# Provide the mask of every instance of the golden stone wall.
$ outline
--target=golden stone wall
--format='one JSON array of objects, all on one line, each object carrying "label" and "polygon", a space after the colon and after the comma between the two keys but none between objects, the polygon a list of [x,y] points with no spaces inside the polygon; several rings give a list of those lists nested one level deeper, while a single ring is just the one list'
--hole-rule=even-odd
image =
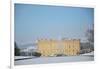
[{"label": "golden stone wall", "polygon": [[37,43],[38,47],[38,53],[39,51],[42,55],[43,56],[54,56],[58,54],[63,54],[68,56],[73,55],[78,55],[80,51],[80,40],[75,40],[77,39],[71,40],[52,40],[42,39],[37,41],[39,42]]}]

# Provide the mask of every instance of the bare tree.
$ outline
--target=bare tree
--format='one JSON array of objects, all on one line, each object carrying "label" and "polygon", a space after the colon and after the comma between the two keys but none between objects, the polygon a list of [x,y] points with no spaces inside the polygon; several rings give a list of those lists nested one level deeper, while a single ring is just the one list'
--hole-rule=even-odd
[{"label": "bare tree", "polygon": [[90,45],[91,50],[94,50],[94,25],[93,23],[92,28],[89,28],[86,33],[87,38],[88,42]]}]

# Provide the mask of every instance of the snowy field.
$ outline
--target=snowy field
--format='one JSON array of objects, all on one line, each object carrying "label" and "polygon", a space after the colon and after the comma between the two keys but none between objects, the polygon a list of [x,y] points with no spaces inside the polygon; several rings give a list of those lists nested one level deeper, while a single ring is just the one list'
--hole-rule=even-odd
[{"label": "snowy field", "polygon": [[89,55],[82,55],[78,56],[73,56],[59,57],[39,57],[35,58],[37,57],[32,57],[31,59],[19,60],[15,61],[14,64],[17,65],[23,65],[36,64],[40,64],[51,63],[55,63],[68,62],[72,62],[85,61],[93,61],[94,60],[94,56],[92,55],[93,56]]}]

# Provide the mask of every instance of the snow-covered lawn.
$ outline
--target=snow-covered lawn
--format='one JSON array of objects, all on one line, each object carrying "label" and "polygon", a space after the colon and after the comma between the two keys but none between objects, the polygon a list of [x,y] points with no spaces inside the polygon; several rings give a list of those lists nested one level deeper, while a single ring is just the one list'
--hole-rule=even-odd
[{"label": "snow-covered lawn", "polygon": [[50,63],[54,63],[67,62],[71,62],[84,61],[93,61],[94,59],[95,58],[89,55],[81,55],[79,56],[73,56],[59,57],[39,57],[35,58],[37,57],[34,58],[34,57],[31,59],[19,60],[14,62],[15,65],[22,65],[35,64],[39,64]]}]

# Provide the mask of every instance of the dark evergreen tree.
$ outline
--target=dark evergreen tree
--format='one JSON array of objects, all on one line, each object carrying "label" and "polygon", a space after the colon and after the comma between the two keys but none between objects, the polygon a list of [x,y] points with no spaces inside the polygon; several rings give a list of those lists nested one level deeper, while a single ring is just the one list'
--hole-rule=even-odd
[{"label": "dark evergreen tree", "polygon": [[14,51],[15,56],[20,56],[20,50],[17,45],[15,41],[14,45],[15,47],[15,53]]}]

